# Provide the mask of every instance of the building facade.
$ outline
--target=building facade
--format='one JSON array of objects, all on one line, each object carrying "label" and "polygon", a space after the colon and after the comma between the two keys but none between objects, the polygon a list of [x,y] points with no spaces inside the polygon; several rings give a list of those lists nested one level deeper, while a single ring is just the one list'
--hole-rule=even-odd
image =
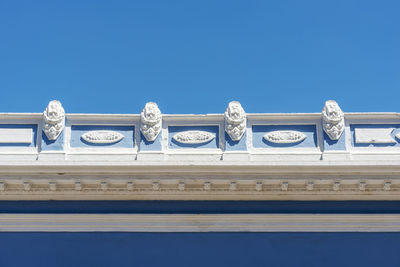
[{"label": "building facade", "polygon": [[400,119],[399,113],[344,113],[335,101],[326,101],[321,113],[303,114],[247,114],[239,102],[232,101],[222,114],[193,115],[187,114],[171,115],[163,114],[155,103],[147,103],[140,114],[67,114],[59,101],[51,101],[43,114],[0,114],[0,245],[3,255],[0,259],[0,266],[228,266],[399,266],[400,257],[394,249],[400,242]]}]

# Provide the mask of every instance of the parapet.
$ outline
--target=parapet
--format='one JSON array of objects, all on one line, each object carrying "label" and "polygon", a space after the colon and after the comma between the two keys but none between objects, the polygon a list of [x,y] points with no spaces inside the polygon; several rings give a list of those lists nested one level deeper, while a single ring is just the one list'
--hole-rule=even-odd
[{"label": "parapet", "polygon": [[66,112],[59,101],[50,102],[43,114],[0,113],[0,199],[67,199],[71,197],[81,199],[263,199],[380,199],[400,199],[400,113],[345,113],[333,99],[326,102],[321,113],[255,114],[247,113],[238,101],[233,101],[228,104],[224,113],[199,115],[185,114],[162,114],[156,103],[147,103],[140,114],[73,114]]}]

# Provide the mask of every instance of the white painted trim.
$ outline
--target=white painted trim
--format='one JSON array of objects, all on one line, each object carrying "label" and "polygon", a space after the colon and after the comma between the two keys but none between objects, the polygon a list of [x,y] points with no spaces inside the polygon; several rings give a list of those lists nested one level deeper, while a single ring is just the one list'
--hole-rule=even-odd
[{"label": "white painted trim", "polygon": [[125,232],[400,232],[400,214],[395,214],[0,214],[0,232]]}]

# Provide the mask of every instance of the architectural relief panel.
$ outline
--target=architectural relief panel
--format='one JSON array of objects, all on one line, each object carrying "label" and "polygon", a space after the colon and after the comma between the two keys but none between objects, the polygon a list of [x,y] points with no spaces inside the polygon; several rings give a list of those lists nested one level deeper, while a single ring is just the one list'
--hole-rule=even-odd
[{"label": "architectural relief panel", "polygon": [[294,148],[308,148],[317,147],[317,143],[316,126],[314,125],[252,125],[253,141],[253,148]]},{"label": "architectural relief panel", "polygon": [[215,148],[213,149],[219,148],[219,127],[212,125],[206,125],[202,126],[168,126],[168,134],[169,142],[168,147],[172,149],[191,148],[200,148],[204,149]]},{"label": "architectural relief panel", "polygon": [[60,102],[56,100],[52,100],[48,105],[43,114],[44,125],[43,130],[48,139],[53,141],[56,140],[63,130],[65,126],[65,112]]},{"label": "architectural relief panel", "polygon": [[162,128],[162,115],[160,109],[159,109],[157,104],[153,102],[148,102],[145,106],[140,115],[141,119],[141,123],[140,128],[141,132],[147,141],[151,142],[155,141],[157,137],[160,133]]},{"label": "architectural relief panel", "polygon": [[214,139],[215,135],[212,133],[204,131],[185,131],[176,134],[172,137],[174,140],[180,143],[187,144],[200,144],[207,143]]},{"label": "architectural relief panel", "polygon": [[242,137],[244,134],[246,130],[246,114],[240,103],[237,101],[234,101],[230,102],[224,114],[225,118],[225,130],[230,137],[233,141],[239,141]]},{"label": "architectural relief panel", "polygon": [[337,103],[333,100],[328,100],[325,104],[322,111],[323,127],[324,130],[331,140],[338,140],[342,134],[343,133],[345,124],[344,123],[344,114]]},{"label": "architectural relief panel", "polygon": [[282,144],[286,144],[297,143],[303,141],[307,136],[304,134],[298,131],[273,131],[264,135],[264,139],[265,139],[270,142],[275,143]]},{"label": "architectural relief panel", "polygon": [[105,149],[112,148],[127,148],[134,149],[134,134],[135,130],[134,126],[128,126],[96,125],[71,125],[71,134],[70,147],[73,148],[84,147],[88,148],[101,147]]},{"label": "architectural relief panel", "polygon": [[110,144],[115,143],[121,141],[124,137],[123,135],[117,132],[113,131],[91,131],[82,135],[82,139],[83,139],[87,142],[97,144]]}]

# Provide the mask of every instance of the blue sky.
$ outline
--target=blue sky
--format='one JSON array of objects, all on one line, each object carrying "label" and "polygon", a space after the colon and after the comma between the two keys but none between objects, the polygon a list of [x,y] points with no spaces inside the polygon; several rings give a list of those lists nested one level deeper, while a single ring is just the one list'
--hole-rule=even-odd
[{"label": "blue sky", "polygon": [[400,111],[399,91],[400,87],[400,1],[285,1],[207,1],[28,1],[1,0],[0,5],[0,112],[41,112],[51,99],[60,99],[68,113],[139,113],[147,101],[157,101],[163,113],[222,113],[230,100],[239,100],[247,112],[320,112],[325,100],[336,99],[344,111]]}]

